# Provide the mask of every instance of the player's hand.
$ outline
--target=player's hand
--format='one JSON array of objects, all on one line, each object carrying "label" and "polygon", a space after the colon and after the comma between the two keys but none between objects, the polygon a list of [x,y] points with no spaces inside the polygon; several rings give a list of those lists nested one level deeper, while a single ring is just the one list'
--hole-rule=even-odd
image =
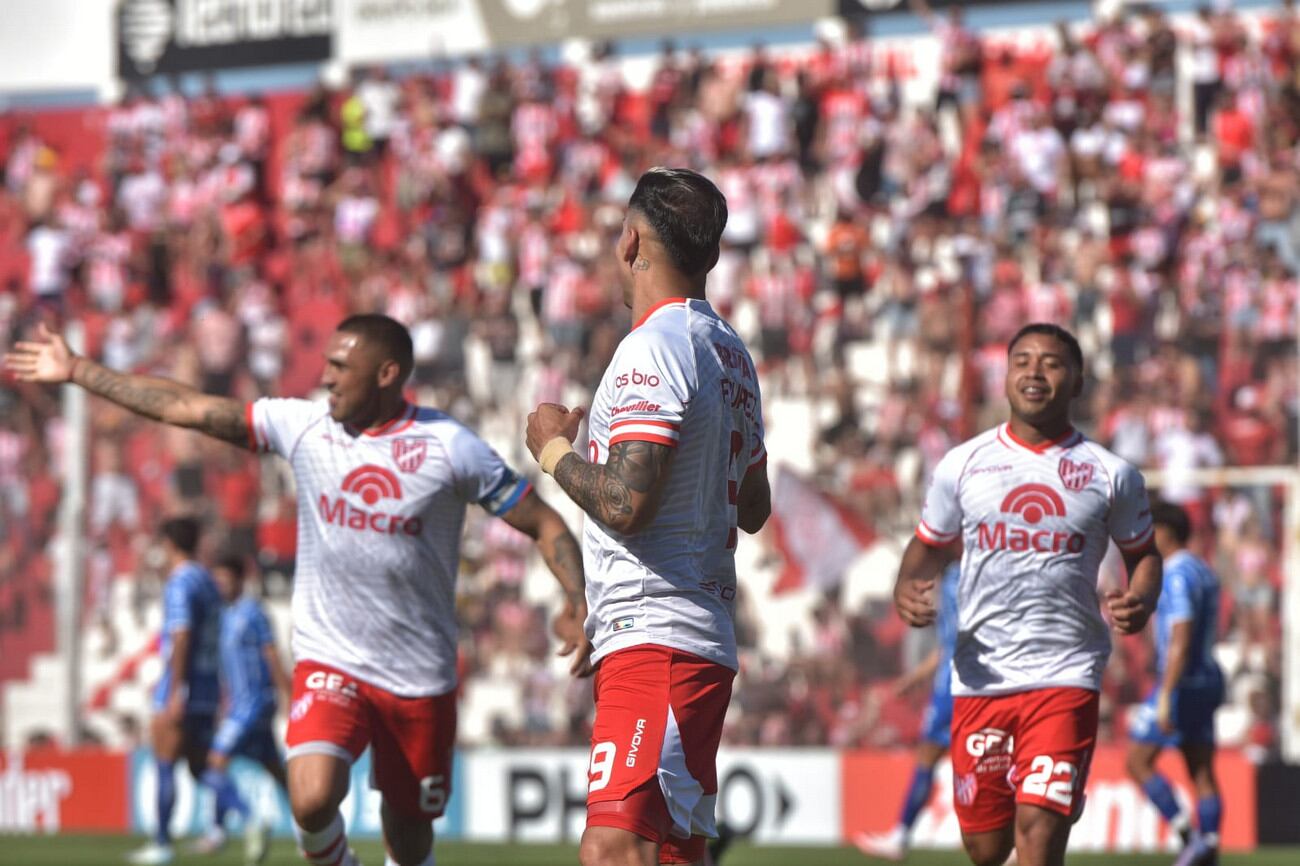
[{"label": "player's hand", "polygon": [[1106,594],[1106,605],[1116,631],[1126,635],[1136,634],[1144,628],[1154,609],[1154,605],[1145,598],[1129,590],[1122,591],[1112,590]]},{"label": "player's hand", "polygon": [[544,446],[559,435],[571,442],[576,438],[579,426],[586,413],[579,407],[572,410],[558,404],[542,403],[528,416],[526,431],[526,444],[534,458],[538,459]]},{"label": "player's hand", "polygon": [[1157,694],[1156,709],[1156,723],[1161,732],[1165,734],[1173,734],[1174,728],[1172,713],[1171,698],[1169,694],[1162,691]]},{"label": "player's hand", "polygon": [[901,618],[910,626],[919,628],[931,625],[935,620],[937,613],[934,594],[936,583],[934,579],[920,581],[914,580],[902,580],[895,586],[894,599],[896,608]]},{"label": "player's hand", "polygon": [[44,322],[38,325],[37,341],[20,341],[13,346],[12,351],[5,354],[5,366],[15,374],[20,381],[39,383],[62,383],[70,381],[76,357],[62,336],[48,328]]},{"label": "player's hand", "polygon": [[570,670],[571,675],[578,677],[589,677],[594,670],[589,660],[594,648],[586,636],[584,624],[587,614],[586,605],[575,605],[571,602],[565,604],[564,609],[552,620],[552,632],[562,644],[556,655],[563,656],[572,655]]}]

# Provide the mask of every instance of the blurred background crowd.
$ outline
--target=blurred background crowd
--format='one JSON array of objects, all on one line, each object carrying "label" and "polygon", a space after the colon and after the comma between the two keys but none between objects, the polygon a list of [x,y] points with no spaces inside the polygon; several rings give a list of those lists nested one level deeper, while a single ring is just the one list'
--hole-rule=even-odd
[{"label": "blurred background crowd", "polygon": [[[1076,407],[1080,428],[1140,467],[1162,470],[1159,492],[1193,514],[1197,547],[1217,568],[1225,586],[1220,650],[1234,684],[1228,738],[1261,759],[1275,751],[1280,657],[1281,490],[1268,484],[1196,487],[1188,469],[1296,464],[1298,299],[1300,292],[1300,14],[1290,5],[1249,20],[1220,5],[1177,23],[1146,9],[1068,26],[1036,44],[996,40],[916,4],[941,45],[937,90],[906,100],[907,70],[859,25],[809,47],[714,53],[665,44],[644,86],[628,84],[616,45],[596,45],[582,61],[536,55],[358,74],[348,87],[247,98],[150,81],[108,109],[85,109],[85,140],[57,148],[17,115],[0,118],[0,345],[29,334],[37,321],[82,323],[85,351],[116,368],[158,372],[234,398],[309,395],[318,380],[323,340],[346,313],[382,311],[408,324],[416,341],[415,395],[476,427],[523,470],[522,414],[541,400],[584,405],[629,322],[610,255],[635,178],[652,164],[690,165],[716,180],[731,208],[722,257],[709,282],[711,302],[742,331],[761,367],[774,465],[786,462],[889,550],[907,538],[928,472],[948,447],[1004,418],[1005,341],[1027,320],[1057,321],[1078,333],[1088,357],[1088,388]],[[257,564],[270,599],[288,596],[295,539],[294,493],[277,463],[136,419],[101,402],[94,405],[85,615],[98,654],[129,659],[144,641],[161,580],[152,530],[164,514],[189,511],[208,519],[210,548],[233,549]],[[743,667],[726,736],[731,743],[888,746],[912,742],[926,688],[906,678],[928,647],[897,620],[882,593],[853,596],[835,582],[817,588],[799,623],[772,614],[770,585],[785,553],[770,529],[756,543],[737,614]],[[474,515],[467,530],[460,598],[468,741],[525,744],[585,743],[590,717],[588,690],[549,661],[545,600],[527,588],[536,554],[502,522]],[[52,642],[51,550],[66,435],[58,392],[0,381],[0,679],[26,676],[26,659]],[[1104,700],[1103,737],[1124,738],[1124,712],[1153,682],[1145,640],[1118,640]],[[113,603],[125,593],[135,620],[114,616]]]}]

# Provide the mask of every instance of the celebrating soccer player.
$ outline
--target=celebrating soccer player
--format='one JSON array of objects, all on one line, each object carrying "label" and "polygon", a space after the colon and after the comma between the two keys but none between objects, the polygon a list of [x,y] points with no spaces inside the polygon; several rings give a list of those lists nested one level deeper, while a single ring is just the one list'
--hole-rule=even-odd
[{"label": "celebrating soccer player", "polygon": [[952,449],[935,468],[916,533],[903,556],[895,589],[895,606],[909,626],[926,626],[935,619],[934,580],[962,542],[957,641],[954,650],[952,752],[955,806],[968,856],[979,866],[1004,863],[1013,846],[1025,866],[1062,865],[1071,826],[1080,813],[1098,725],[1098,689],[1112,645],[1097,595],[1098,568],[1112,538],[1122,552],[1129,578],[1127,589],[1106,594],[1105,605],[1116,630],[1126,635],[1140,632],[1155,609],[1161,586],[1161,559],[1152,541],[1153,529],[1143,478],[1135,468],[1073,430],[1069,405],[1082,391],[1084,361],[1075,337],[1057,325],[1033,324],[1022,328],[1009,343],[1005,385],[1011,420]]},{"label": "celebrating soccer player", "polygon": [[948,752],[951,740],[952,701],[951,680],[952,659],[957,630],[957,588],[960,572],[958,565],[953,563],[944,570],[940,583],[940,597],[936,618],[938,645],[925,663],[902,680],[897,690],[904,693],[926,678],[932,680],[931,697],[922,719],[921,741],[916,748],[916,762],[897,825],[888,832],[880,834],[860,833],[852,840],[858,849],[870,856],[893,861],[900,861],[906,858],[913,826],[930,799],[936,765]]},{"label": "celebrating soccer player", "polygon": [[174,763],[183,756],[195,780],[203,778],[219,700],[218,643],[222,602],[210,572],[195,560],[200,536],[199,522],[189,516],[166,520],[159,528],[169,573],[163,595],[164,607],[160,655],[163,661],[163,674],[155,689],[151,735],[157,775],[157,828],[153,842],[128,854],[129,862],[140,865],[169,863],[175,858],[169,828],[176,798]]},{"label": "celebrating soccer player", "polygon": [[[1204,561],[1186,548],[1192,531],[1190,518],[1180,506],[1159,501],[1152,508],[1156,544],[1165,563],[1164,586],[1156,611],[1157,686],[1133,718],[1127,766],[1130,774],[1186,844],[1175,866],[1199,866],[1216,860],[1222,807],[1213,767],[1215,748],[1214,713],[1224,699],[1224,678],[1212,652],[1218,623],[1220,582]],[[1182,810],[1167,780],[1154,768],[1158,755],[1165,746],[1179,747],[1196,791],[1197,826],[1194,833],[1189,818]]]},{"label": "celebrating soccer player", "polygon": [[584,412],[545,403],[529,416],[526,443],[542,467],[587,514],[583,546],[591,612],[586,628],[594,643],[596,716],[590,758],[587,825],[579,851],[583,866],[647,866],[706,862],[705,838],[716,836],[714,805],[717,789],[716,754],[737,664],[734,617],[736,528],[755,533],[771,513],[760,399],[754,364],[742,341],[705,301],[705,276],[717,261],[727,211],[724,198],[711,182],[692,171],[660,168],[644,173],[631,197],[616,254],[625,279],[624,298],[637,324],[618,347],[593,399],[585,457],[571,447]]},{"label": "celebrating soccer player", "polygon": [[443,813],[450,790],[456,718],[457,641],[454,590],[466,504],[475,503],[536,539],[544,559],[563,587],[567,602],[555,625],[575,674],[587,672],[590,646],[581,630],[586,611],[580,548],[558,515],[475,434],[443,412],[406,403],[402,390],[413,368],[412,341],[404,325],[383,315],[359,315],[343,320],[328,340],[321,383],[327,400],[260,399],[250,404],[204,394],[173,380],[119,373],[71,352],[65,340],[42,326],[38,341],[18,342],[5,361],[22,381],[77,384],[143,416],[262,451],[272,451],[289,460],[297,485],[299,536],[292,604],[295,671],[287,741],[290,802],[306,859],[320,866],[353,866],[339,807],[349,789],[351,764],[371,746],[374,785],[382,793],[382,823],[390,861],[397,866],[432,866],[432,821]]}]

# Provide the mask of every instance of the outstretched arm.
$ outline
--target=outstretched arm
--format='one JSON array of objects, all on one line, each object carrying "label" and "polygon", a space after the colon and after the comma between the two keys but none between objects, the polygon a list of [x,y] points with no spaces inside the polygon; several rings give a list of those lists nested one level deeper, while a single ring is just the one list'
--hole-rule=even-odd
[{"label": "outstretched arm", "polygon": [[570,672],[577,676],[589,676],[593,670],[589,660],[593,648],[585,635],[584,625],[587,614],[584,573],[580,546],[560,516],[533,491],[502,516],[506,523],[534,539],[545,562],[561,586],[565,597],[564,607],[551,626],[562,643],[559,655],[574,654]]},{"label": "outstretched arm", "polygon": [[19,342],[5,357],[5,363],[21,381],[52,384],[75,383],[92,393],[147,418],[175,426],[192,429],[231,443],[247,445],[250,440],[245,404],[235,400],[209,395],[170,379],[121,373],[73,353],[62,336],[51,331],[42,323],[38,332],[39,342]]}]

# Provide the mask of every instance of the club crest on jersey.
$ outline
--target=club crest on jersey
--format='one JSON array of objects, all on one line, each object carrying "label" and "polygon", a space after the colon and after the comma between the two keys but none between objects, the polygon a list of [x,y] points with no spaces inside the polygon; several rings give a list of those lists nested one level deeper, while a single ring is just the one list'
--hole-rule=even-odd
[{"label": "club crest on jersey", "polygon": [[1058,472],[1064,486],[1069,490],[1076,492],[1084,490],[1091,482],[1094,476],[1095,468],[1093,464],[1088,462],[1076,463],[1067,457],[1061,457],[1058,466]]},{"label": "club crest on jersey", "polygon": [[400,470],[408,474],[416,472],[422,465],[427,455],[427,439],[397,439],[392,442],[392,452],[393,458]]}]

